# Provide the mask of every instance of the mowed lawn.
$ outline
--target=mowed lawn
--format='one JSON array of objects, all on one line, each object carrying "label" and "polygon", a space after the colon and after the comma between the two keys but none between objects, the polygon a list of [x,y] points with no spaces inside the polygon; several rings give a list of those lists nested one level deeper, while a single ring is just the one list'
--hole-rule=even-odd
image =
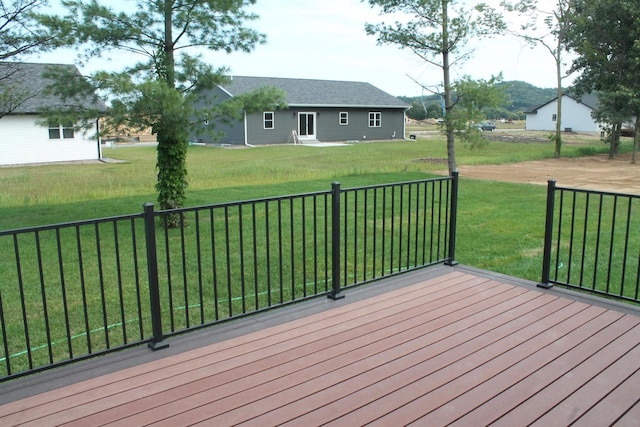
[{"label": "mowed lawn", "polygon": [[[187,205],[196,206],[329,189],[332,182],[340,182],[344,188],[422,179],[447,172],[445,139],[418,139],[414,141],[402,140],[322,147],[289,145],[248,148],[227,148],[204,146],[189,146],[188,161],[189,186],[187,194]],[[32,226],[140,212],[144,202],[155,202],[155,146],[119,146],[104,149],[104,157],[119,162],[44,165],[0,168],[0,231]],[[461,176],[458,225],[457,260],[465,264],[533,280],[540,279],[546,190],[544,186],[471,180]],[[553,155],[552,143],[524,144],[492,142],[486,148],[472,149],[459,142],[457,149],[458,164],[496,164],[548,158]],[[576,156],[606,152],[609,147],[596,139],[563,147],[563,156]]]}]

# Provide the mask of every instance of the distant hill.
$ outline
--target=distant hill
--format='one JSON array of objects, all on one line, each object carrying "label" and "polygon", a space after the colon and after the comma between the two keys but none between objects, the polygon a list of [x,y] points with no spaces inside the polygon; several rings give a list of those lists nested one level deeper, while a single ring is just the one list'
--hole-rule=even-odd
[{"label": "distant hill", "polygon": [[511,105],[504,107],[508,110],[513,111],[527,111],[533,108],[541,105],[555,98],[557,94],[557,88],[540,88],[522,81],[501,82],[498,86],[505,87],[505,91],[508,97],[511,101]]},{"label": "distant hill", "polygon": [[[555,98],[557,92],[557,88],[540,88],[522,81],[510,81],[498,83],[500,87],[504,87],[509,103],[501,108],[517,116],[523,116],[524,112],[541,105]],[[408,97],[400,96],[398,98],[410,104],[419,103],[422,101],[425,105],[434,104],[440,104],[440,97],[436,94],[422,97],[418,96],[414,97]]]}]

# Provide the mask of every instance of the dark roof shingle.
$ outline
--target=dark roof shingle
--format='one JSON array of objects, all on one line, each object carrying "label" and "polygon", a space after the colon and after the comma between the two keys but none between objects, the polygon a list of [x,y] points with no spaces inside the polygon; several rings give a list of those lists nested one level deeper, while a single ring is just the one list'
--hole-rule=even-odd
[{"label": "dark roof shingle", "polygon": [[[80,76],[80,72],[75,65],[8,62],[0,62],[0,91],[10,90],[20,95],[20,104],[10,110],[12,114],[36,114],[44,107],[50,107],[65,106],[60,96],[47,93],[46,88],[52,84],[52,80],[44,77],[43,74],[48,71],[54,69]],[[105,110],[104,104],[97,101],[92,97],[73,100],[80,108],[97,109]]]},{"label": "dark roof shingle", "polygon": [[406,103],[368,83],[362,82],[326,80],[260,77],[233,76],[229,83],[220,86],[232,96],[251,92],[265,86],[272,86],[283,90],[286,94],[285,101],[289,106],[296,107],[314,106],[331,107],[365,107],[388,108],[410,108]]}]

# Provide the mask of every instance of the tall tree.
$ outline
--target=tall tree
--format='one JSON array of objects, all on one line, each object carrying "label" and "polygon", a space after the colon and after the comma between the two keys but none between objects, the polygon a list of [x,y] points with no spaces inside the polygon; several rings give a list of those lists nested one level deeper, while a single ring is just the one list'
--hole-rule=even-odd
[{"label": "tall tree", "polygon": [[427,63],[440,68],[443,74],[443,84],[445,111],[445,125],[447,137],[448,166],[450,173],[456,170],[455,143],[454,137],[455,125],[452,113],[454,106],[452,95],[451,68],[458,65],[473,53],[467,49],[470,40],[495,34],[505,27],[500,15],[493,9],[482,3],[467,8],[464,1],[450,0],[368,0],[370,7],[379,7],[382,14],[401,14],[408,19],[399,20],[391,24],[366,24],[365,29],[368,35],[376,35],[379,44],[394,44],[410,50]]},{"label": "tall tree", "polygon": [[18,67],[11,62],[19,59],[24,55],[53,47],[56,41],[49,33],[45,31],[32,20],[31,14],[39,8],[47,6],[47,2],[43,0],[14,0],[10,1],[0,0],[0,62],[3,62],[0,66],[0,118],[10,113],[30,98],[36,95],[26,90],[23,86],[11,85],[11,81],[15,80],[19,71]]},{"label": "tall tree", "polygon": [[[256,20],[257,16],[245,10],[256,0],[136,0],[134,8],[124,6],[119,10],[110,2],[98,0],[62,0],[65,15],[39,15],[37,19],[66,44],[81,49],[83,59],[99,57],[116,58],[125,65],[117,72],[100,71],[92,75],[88,81],[111,101],[112,122],[132,128],[151,128],[157,137],[157,183],[158,199],[162,210],[183,206],[187,184],[186,162],[188,130],[195,116],[193,105],[199,95],[226,79],[227,69],[223,67],[216,69],[205,63],[197,52],[206,50],[231,52],[236,51],[248,52],[265,41],[265,36],[245,26],[248,21]],[[241,114],[244,109],[259,109],[282,102],[282,94],[271,89],[266,89],[260,93],[235,99],[225,106],[213,106],[208,113],[211,120],[217,115]],[[77,91],[88,90],[85,84],[72,85],[62,76],[53,91],[70,95]],[[87,116],[96,113],[71,109],[66,112],[76,119],[80,113]]]},{"label": "tall tree", "polygon": [[540,7],[537,0],[521,0],[514,3],[507,1],[501,3],[507,11],[517,13],[521,18],[525,18],[524,23],[517,28],[510,28],[509,32],[525,40],[530,44],[543,46],[554,59],[557,91],[557,101],[556,124],[554,139],[555,145],[554,154],[555,158],[561,158],[562,136],[561,127],[562,117],[563,79],[567,77],[567,73],[563,68],[563,54],[566,50],[566,15],[572,0],[556,0],[554,9],[544,9]]},{"label": "tall tree", "polygon": [[636,164],[640,135],[640,28],[637,24],[640,20],[640,11],[636,0],[622,0],[614,2],[603,0],[572,0],[567,17],[567,38],[569,46],[577,55],[571,69],[581,72],[576,82],[577,89],[582,92],[598,90],[604,115],[618,122],[624,117],[635,117],[635,135],[632,162]]}]

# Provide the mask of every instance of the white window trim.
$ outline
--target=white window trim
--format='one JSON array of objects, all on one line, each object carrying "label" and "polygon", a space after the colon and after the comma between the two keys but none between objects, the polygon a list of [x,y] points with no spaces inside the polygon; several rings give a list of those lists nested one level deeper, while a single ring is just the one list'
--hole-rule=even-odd
[{"label": "white window trim", "polygon": [[[381,122],[381,112],[369,112],[368,121],[369,126],[367,127],[373,128],[377,128],[382,127]],[[373,121],[373,126],[372,124]]]},{"label": "white window trim", "polygon": [[[339,115],[339,125],[344,126],[349,125],[348,112],[340,112]],[[344,114],[345,122],[343,123],[342,119]]]},{"label": "white window trim", "polygon": [[[276,129],[275,128],[275,113],[271,111],[265,111],[267,112],[263,112],[263,129],[268,130]],[[267,114],[271,114],[271,118],[267,120]],[[271,123],[271,127],[267,127],[267,122]]]},{"label": "white window trim", "polygon": [[[73,126],[69,125],[58,124],[56,125],[49,125],[48,130],[49,140],[56,140],[75,139],[75,130]],[[57,130],[59,136],[56,138],[51,138],[51,130]],[[71,130],[71,137],[65,136],[65,131]]]}]

